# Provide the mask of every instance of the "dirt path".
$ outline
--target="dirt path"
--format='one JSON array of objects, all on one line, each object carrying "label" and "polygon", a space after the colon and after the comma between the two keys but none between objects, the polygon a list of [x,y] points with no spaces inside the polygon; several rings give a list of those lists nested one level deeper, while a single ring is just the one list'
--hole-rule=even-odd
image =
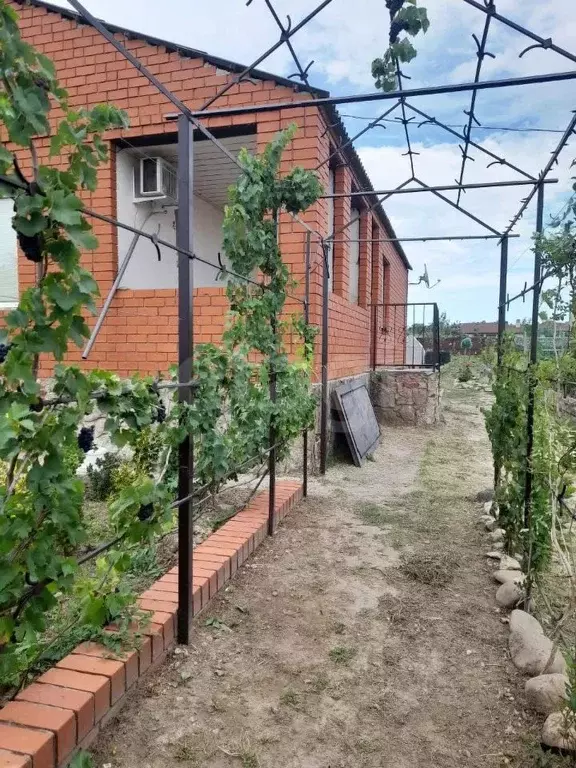
[{"label": "dirt path", "polygon": [[494,604],[494,588],[483,555],[487,545],[476,521],[480,507],[475,495],[490,486],[490,460],[476,392],[453,392],[446,407],[446,425],[435,430],[387,429],[375,459],[361,469],[340,465],[331,468],[325,480],[314,482],[309,499],[294,511],[274,540],[265,543],[209,612],[198,619],[195,646],[173,656],[131,700],[117,719],[99,738],[96,764],[110,763],[113,768],[161,768],[177,765],[212,768],[430,768],[448,768],[535,765],[523,744],[534,723],[523,712],[522,682],[506,657],[507,631]]}]

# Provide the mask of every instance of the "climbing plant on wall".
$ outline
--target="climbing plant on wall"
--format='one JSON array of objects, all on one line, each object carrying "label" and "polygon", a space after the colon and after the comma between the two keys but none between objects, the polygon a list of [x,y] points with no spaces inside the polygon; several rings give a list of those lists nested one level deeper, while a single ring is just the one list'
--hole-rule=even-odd
[{"label": "climbing plant on wall", "polygon": [[[34,264],[35,282],[23,292],[17,308],[6,314],[0,334],[0,689],[4,693],[21,685],[32,665],[46,652],[45,631],[48,614],[62,597],[74,596],[80,607],[76,622],[97,632],[106,621],[129,622],[134,596],[119,581],[138,551],[171,523],[174,485],[169,474],[179,444],[188,432],[195,436],[197,492],[214,489],[242,467],[257,463],[267,448],[270,423],[284,452],[290,440],[311,422],[314,404],[309,392],[313,331],[298,318],[285,317],[286,291],[290,281],[277,244],[276,224],[283,211],[302,212],[321,192],[316,176],[297,168],[280,178],[280,157],[294,130],[281,134],[259,158],[242,153],[243,173],[232,192],[225,218],[225,247],[235,271],[245,278],[260,270],[263,285],[249,287],[238,278],[227,287],[232,310],[222,346],[198,345],[193,363],[196,386],[193,404],[173,402],[167,414],[157,381],[147,376],[122,380],[108,371],[87,372],[64,363],[70,345],[82,345],[88,334],[86,314],[94,311],[99,286],[81,263],[81,251],[99,247],[85,214],[80,194],[96,189],[98,167],[107,160],[106,130],[127,127],[126,114],[109,104],[87,109],[72,109],[50,61],[21,39],[14,10],[0,0],[0,119],[7,141],[0,149],[0,190],[14,201],[13,225],[24,257]],[[96,560],[92,574],[79,577],[79,554],[88,532],[84,511],[84,482],[76,475],[82,454],[93,446],[93,431],[78,426],[95,410],[105,415],[105,427],[115,445],[137,448],[144,428],[156,432],[157,457],[147,456],[146,471],[114,493],[107,510],[115,545]],[[36,136],[51,135],[49,165],[39,164]],[[283,339],[287,332],[301,339],[300,352],[289,362]],[[54,371],[49,394],[39,378],[41,357]],[[268,387],[271,370],[277,378],[277,402],[272,402]]]}]

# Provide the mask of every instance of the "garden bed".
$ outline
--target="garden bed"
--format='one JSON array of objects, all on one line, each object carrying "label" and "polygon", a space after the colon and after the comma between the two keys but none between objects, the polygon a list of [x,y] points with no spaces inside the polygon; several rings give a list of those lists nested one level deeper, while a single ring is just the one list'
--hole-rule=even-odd
[{"label": "garden bed", "polygon": [[[142,593],[138,603],[142,611],[151,612],[150,622],[135,630],[135,646],[116,655],[106,646],[91,642],[81,643],[18,695],[0,711],[0,765],[16,768],[53,768],[67,764],[75,752],[91,743],[102,726],[116,713],[124,700],[125,695],[151,666],[160,663],[174,643],[178,587],[178,570],[175,566]],[[194,549],[193,606],[194,616],[202,611],[266,537],[268,522],[268,493],[263,491],[241,511]],[[276,524],[302,497],[301,483],[285,480],[276,485]]]}]

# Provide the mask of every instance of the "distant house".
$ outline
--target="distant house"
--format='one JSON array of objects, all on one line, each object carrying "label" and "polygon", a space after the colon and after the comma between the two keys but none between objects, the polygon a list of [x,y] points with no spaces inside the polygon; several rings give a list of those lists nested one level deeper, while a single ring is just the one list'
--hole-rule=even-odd
[{"label": "distant house", "polygon": [[[498,334],[498,322],[481,321],[477,322],[467,322],[459,324],[459,333],[442,340],[441,348],[457,353],[463,338],[470,338],[472,342],[472,353],[478,352],[487,346],[496,343]],[[539,348],[542,353],[551,352],[555,345],[557,350],[563,350],[567,345],[571,325],[567,322],[555,322],[548,320],[539,323],[538,332]],[[530,324],[526,321],[517,320],[514,324],[506,323],[506,332],[513,334],[516,346],[525,351],[529,350],[530,340]]]},{"label": "distant house", "polygon": [[461,337],[469,337],[472,339],[479,337],[490,339],[491,338],[497,338],[498,330],[498,322],[490,322],[483,321],[479,322],[472,322],[462,323],[459,325]]}]

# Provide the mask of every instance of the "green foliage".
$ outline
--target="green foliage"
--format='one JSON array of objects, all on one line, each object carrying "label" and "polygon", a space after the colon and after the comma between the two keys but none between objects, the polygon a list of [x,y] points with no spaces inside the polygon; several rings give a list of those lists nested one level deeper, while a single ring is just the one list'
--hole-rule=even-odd
[{"label": "green foliage", "polygon": [[[234,474],[239,465],[245,470],[262,461],[264,450],[269,446],[269,430],[273,422],[280,458],[287,452],[291,441],[313,422],[315,402],[310,393],[310,378],[315,330],[304,323],[301,317],[286,319],[283,315],[290,279],[288,269],[282,260],[277,237],[277,221],[283,210],[295,213],[305,210],[322,192],[315,174],[296,168],[281,178],[279,171],[283,151],[296,131],[293,125],[275,138],[259,157],[242,150],[239,157],[243,170],[236,185],[230,189],[223,225],[224,247],[233,271],[242,277],[228,280],[227,294],[231,308],[229,322],[220,347],[211,344],[199,345],[194,362],[194,371],[198,384],[192,405],[188,407],[187,420],[195,434],[196,465],[195,474],[199,484],[215,487]],[[283,339],[288,332],[303,345],[294,362],[289,361]],[[264,277],[263,286],[247,283],[243,278],[251,278],[256,271]],[[271,373],[276,377],[276,403],[272,402],[269,390]]]},{"label": "green foliage", "polygon": [[[80,265],[81,250],[98,247],[78,194],[96,188],[98,166],[108,158],[103,132],[128,125],[124,113],[109,104],[89,110],[70,110],[66,93],[57,83],[53,65],[20,38],[15,11],[0,0],[0,67],[3,74],[0,113],[5,139],[30,154],[34,176],[25,179],[13,153],[0,147],[0,173],[15,184],[2,183],[1,193],[14,199],[13,225],[25,256],[36,264],[36,283],[23,292],[18,308],[7,314],[0,338],[4,358],[0,364],[0,679],[2,693],[20,685],[27,674],[80,638],[103,636],[102,625],[111,621],[126,629],[135,612],[136,567],[149,572],[157,567],[154,540],[170,526],[178,447],[186,435],[194,434],[197,483],[217,488],[242,465],[245,469],[263,457],[272,425],[282,449],[313,420],[314,404],[309,389],[314,332],[298,318],[292,322],[283,316],[289,277],[277,244],[276,225],[281,212],[300,213],[322,192],[315,175],[297,167],[281,178],[279,171],[282,154],[295,129],[279,134],[261,156],[240,155],[244,171],[231,191],[224,224],[225,249],[236,273],[248,277],[259,271],[269,291],[237,280],[227,286],[232,311],[222,347],[198,345],[192,371],[199,384],[192,404],[174,402],[160,425],[158,417],[163,407],[154,380],[136,375],[126,381],[103,369],[89,372],[61,363],[71,344],[82,345],[88,335],[85,314],[94,310],[98,289],[94,278]],[[76,474],[83,455],[78,452],[77,429],[96,408],[105,416],[105,429],[116,448],[126,446],[133,459],[120,463],[111,452],[89,470],[87,486]],[[105,529],[118,544],[85,568],[78,564],[92,530],[83,513],[84,497],[107,501]],[[51,397],[44,397],[38,378],[40,354],[56,361]],[[51,155],[59,161],[52,166],[38,166],[33,136],[52,134]],[[302,352],[290,363],[282,338],[289,328],[302,338]],[[54,636],[54,627],[63,603],[70,620]],[[277,401],[272,403],[269,390],[271,376],[277,377]],[[54,105],[63,116],[54,129],[49,116]]]},{"label": "green foliage", "polygon": [[84,750],[77,753],[69,764],[70,768],[95,768],[95,764],[93,759],[91,755]]},{"label": "green foliage", "polygon": [[[535,580],[545,570],[551,559],[554,528],[562,514],[557,510],[560,494],[565,502],[572,493],[572,478],[576,464],[576,430],[573,423],[559,415],[557,407],[557,393],[553,386],[550,361],[546,361],[533,370],[527,369],[521,355],[513,349],[508,340],[508,348],[505,352],[502,367],[497,371],[493,386],[495,398],[491,409],[485,413],[486,425],[491,442],[495,470],[496,498],[499,508],[499,523],[506,532],[506,545],[509,552],[523,551],[525,556],[524,569]],[[534,431],[531,466],[532,472],[532,484],[528,511],[525,500],[527,461],[527,420],[529,379],[534,376]],[[526,527],[526,514],[530,523]]]},{"label": "green foliage", "polygon": [[117,453],[109,452],[103,456],[97,458],[94,464],[87,467],[87,481],[85,491],[85,498],[90,501],[106,501],[112,493],[113,489],[113,476],[115,471],[119,468],[121,461]]},{"label": "green foliage", "polygon": [[472,367],[471,367],[470,363],[465,363],[460,369],[457,374],[457,380],[462,383],[469,382],[473,377]]},{"label": "green foliage", "polygon": [[[236,272],[247,277],[259,271],[269,290],[235,281],[227,287],[232,309],[223,346],[199,345],[192,368],[199,385],[192,405],[174,402],[162,424],[156,424],[161,406],[158,390],[151,378],[136,376],[126,381],[102,369],[88,372],[61,363],[71,344],[82,345],[89,332],[84,315],[94,310],[98,289],[94,279],[81,265],[81,250],[97,248],[97,242],[85,217],[79,193],[96,188],[98,166],[108,158],[103,132],[128,125],[124,113],[106,104],[90,110],[71,110],[50,62],[20,39],[16,15],[4,0],[0,0],[0,65],[3,75],[0,116],[7,140],[30,154],[33,176],[25,179],[13,153],[0,147],[0,173],[14,184],[2,183],[1,193],[14,199],[14,225],[24,255],[36,264],[36,283],[23,292],[18,308],[9,313],[0,335],[3,357],[0,367],[0,684],[4,693],[80,638],[100,636],[103,624],[112,620],[125,628],[134,614],[134,565],[149,571],[157,567],[153,540],[172,523],[173,475],[178,446],[187,434],[195,434],[196,482],[216,488],[242,466],[246,469],[263,457],[272,425],[284,452],[292,439],[313,421],[314,404],[309,388],[314,333],[299,319],[290,322],[283,314],[290,279],[277,245],[276,224],[281,212],[299,213],[314,201],[322,191],[314,174],[295,167],[282,178],[279,173],[281,156],[295,129],[280,134],[259,158],[242,153],[243,174],[231,192],[224,223],[225,248]],[[105,417],[105,429],[116,447],[128,446],[133,458],[121,465],[112,453],[101,459],[88,474],[87,489],[76,473],[82,458],[77,445],[77,427],[97,408]],[[108,501],[105,529],[118,544],[85,568],[78,564],[92,530],[83,513],[84,497]],[[38,378],[40,354],[56,361],[51,397],[44,397]],[[38,166],[33,136],[50,134],[54,166]],[[289,328],[302,338],[302,351],[290,362],[282,339]],[[61,605],[71,620],[54,633]],[[271,376],[277,377],[277,401],[272,403],[269,391]],[[49,117],[54,105],[62,116],[54,131]]]},{"label": "green foliage", "polygon": [[336,646],[329,651],[329,657],[334,663],[346,665],[356,656],[357,652],[356,648],[341,646]]},{"label": "green foliage", "polygon": [[418,6],[418,0],[386,0],[386,5],[390,13],[390,25],[389,46],[382,57],[376,58],[372,63],[372,74],[375,80],[376,87],[386,92],[391,91],[398,87],[399,67],[401,63],[408,63],[417,56],[417,51],[407,36],[400,38],[401,32],[406,32],[410,37],[414,37],[421,33],[426,33],[430,25],[426,9]]}]

